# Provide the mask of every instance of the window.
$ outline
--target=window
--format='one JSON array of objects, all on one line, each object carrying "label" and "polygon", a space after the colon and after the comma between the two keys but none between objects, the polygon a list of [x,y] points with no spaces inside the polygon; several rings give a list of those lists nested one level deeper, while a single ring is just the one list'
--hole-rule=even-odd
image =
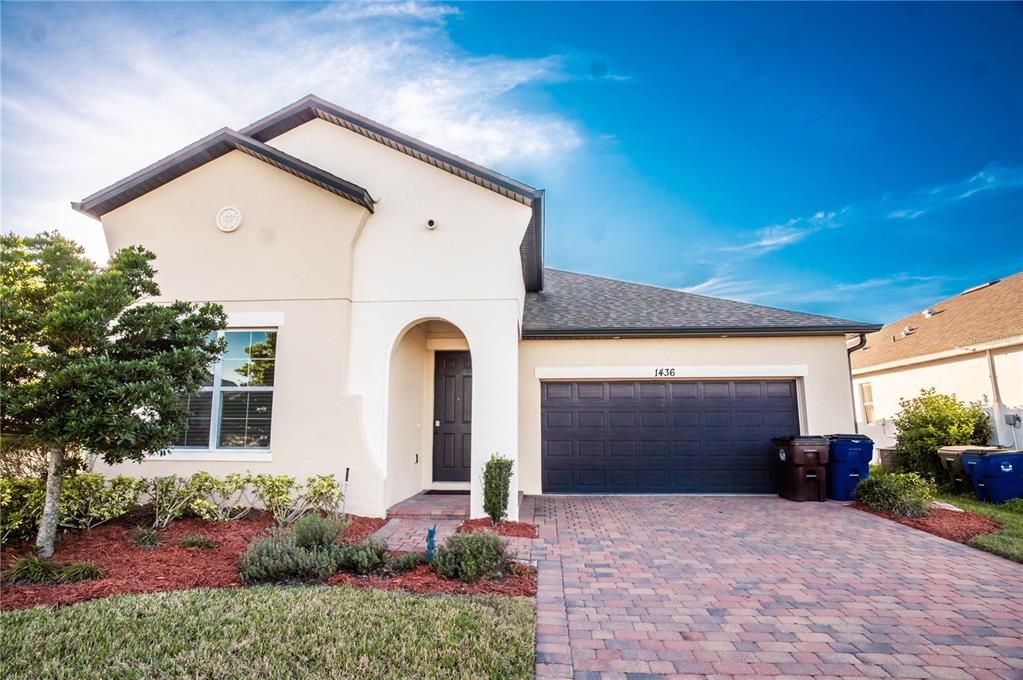
[{"label": "window", "polygon": [[873,396],[872,391],[872,385],[869,383],[860,383],[860,393],[863,411],[864,422],[873,422],[875,417]]},{"label": "window", "polygon": [[220,361],[212,367],[210,378],[199,394],[182,396],[189,413],[186,429],[173,446],[180,448],[199,448],[206,449],[269,448],[272,414],[273,391],[276,357],[276,330],[230,330],[223,333],[226,343],[226,349]]}]

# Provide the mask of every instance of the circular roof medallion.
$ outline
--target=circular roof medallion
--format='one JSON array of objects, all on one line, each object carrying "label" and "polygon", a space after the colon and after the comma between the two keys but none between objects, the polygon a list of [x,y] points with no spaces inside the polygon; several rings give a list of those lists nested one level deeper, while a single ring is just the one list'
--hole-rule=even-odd
[{"label": "circular roof medallion", "polygon": [[225,207],[218,212],[216,216],[216,224],[217,228],[224,232],[231,232],[235,230],[241,225],[242,219],[242,214],[239,209],[232,207]]}]

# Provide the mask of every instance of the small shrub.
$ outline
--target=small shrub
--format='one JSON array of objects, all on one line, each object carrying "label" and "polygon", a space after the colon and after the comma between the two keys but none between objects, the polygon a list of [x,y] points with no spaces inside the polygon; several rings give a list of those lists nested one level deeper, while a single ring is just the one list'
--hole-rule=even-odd
[{"label": "small shrub", "polygon": [[494,576],[504,571],[509,561],[506,542],[491,532],[477,532],[469,534],[453,534],[448,538],[443,546],[438,549],[432,564],[436,572],[442,577],[461,580],[467,582],[474,582],[482,578]]},{"label": "small shrub", "polygon": [[308,549],[327,547],[335,543],[343,524],[331,518],[326,518],[314,513],[310,513],[301,517],[294,523],[292,533],[297,546]]},{"label": "small shrub", "polygon": [[157,548],[161,545],[155,530],[153,528],[137,526],[133,533],[133,540],[142,550],[149,550]]},{"label": "small shrub", "polygon": [[387,560],[386,565],[387,570],[393,573],[401,573],[413,570],[425,563],[425,559],[423,555],[419,553],[408,553],[398,557],[394,557]]},{"label": "small shrub", "polygon": [[893,418],[897,431],[895,448],[899,450],[897,465],[904,471],[914,472],[941,481],[950,481],[937,456],[938,448],[951,445],[985,445],[991,434],[991,425],[987,415],[978,403],[964,403],[952,395],[937,394],[934,388],[922,390],[918,397],[900,400],[901,411]]},{"label": "small shrub", "polygon": [[325,548],[308,549],[297,546],[292,535],[274,536],[252,543],[242,556],[240,571],[247,584],[299,580],[324,580],[337,572],[341,556],[341,547],[335,544]]},{"label": "small shrub", "polygon": [[276,521],[281,524],[287,524],[298,518],[292,512],[300,487],[293,476],[260,474],[251,478],[254,495],[267,512],[271,513]]},{"label": "small shrub", "polygon": [[173,520],[181,517],[202,491],[199,484],[194,484],[191,479],[181,477],[177,475],[152,478],[150,489],[150,497],[155,515],[153,528],[164,528]]},{"label": "small shrub", "polygon": [[203,536],[197,534],[183,537],[176,542],[177,546],[185,548],[213,549],[217,547],[217,544]]},{"label": "small shrub", "polygon": [[328,475],[312,476],[307,479],[300,499],[305,511],[312,510],[326,515],[339,516],[343,495],[340,485],[333,474]]},{"label": "small shrub", "polygon": [[512,475],[513,461],[494,453],[485,465],[483,475],[483,509],[495,525],[506,517],[509,499],[510,480]]},{"label": "small shrub", "polygon": [[379,568],[385,562],[387,551],[387,545],[378,538],[370,536],[361,542],[344,546],[341,551],[340,569],[353,573],[364,574]]},{"label": "small shrub", "polygon": [[0,546],[10,541],[31,539],[37,530],[42,513],[45,497],[45,481],[41,478],[28,478],[16,479],[0,478]]},{"label": "small shrub", "polygon": [[98,473],[82,473],[64,480],[61,494],[60,515],[60,525],[67,528],[78,529],[90,529],[105,522],[123,515],[136,505],[149,486],[145,480],[121,476],[107,478]]},{"label": "small shrub", "polygon": [[104,577],[104,572],[97,566],[89,562],[79,562],[57,568],[56,578],[62,583],[68,584],[100,579]]},{"label": "small shrub", "polygon": [[58,565],[51,561],[43,559],[35,555],[24,555],[13,560],[5,575],[10,584],[35,584],[55,581],[58,573]]},{"label": "small shrub", "polygon": [[209,521],[227,521],[241,518],[251,510],[253,503],[251,496],[252,477],[248,474],[232,473],[221,479],[214,478],[209,473],[201,471],[193,474],[190,480],[194,495],[189,505],[189,510],[200,518]]},{"label": "small shrub", "polygon": [[936,492],[935,483],[915,473],[904,473],[886,472],[879,474],[872,474],[866,479],[858,483],[854,490],[854,498],[872,510],[887,512],[903,517],[916,518],[927,514]]}]

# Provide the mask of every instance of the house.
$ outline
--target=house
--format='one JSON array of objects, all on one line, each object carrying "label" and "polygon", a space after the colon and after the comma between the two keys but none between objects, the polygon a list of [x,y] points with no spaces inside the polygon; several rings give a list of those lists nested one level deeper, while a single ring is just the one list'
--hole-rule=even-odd
[{"label": "house", "polygon": [[859,430],[872,437],[881,446],[893,446],[896,431],[890,419],[900,411],[899,399],[916,397],[922,389],[934,387],[939,393],[953,394],[962,400],[980,402],[990,413],[993,429],[993,442],[1016,448],[1023,446],[1020,421],[1023,410],[1023,272],[977,286],[869,334],[865,347],[850,354]]},{"label": "house", "polygon": [[880,326],[753,305],[544,268],[544,193],[311,95],[239,131],[223,129],[74,205],[75,209],[101,220],[111,250],[138,243],[155,252],[162,298],[220,302],[229,314],[227,350],[205,390],[188,398],[191,418],[178,446],[143,463],[118,467],[125,474],[251,471],[305,475],[351,471],[350,511],[373,516],[424,489],[471,490],[471,515],[482,516],[481,469],[494,452],[515,459],[512,498],[518,492],[771,492],[771,436],[788,433],[848,431],[854,423],[845,335],[875,331]]}]

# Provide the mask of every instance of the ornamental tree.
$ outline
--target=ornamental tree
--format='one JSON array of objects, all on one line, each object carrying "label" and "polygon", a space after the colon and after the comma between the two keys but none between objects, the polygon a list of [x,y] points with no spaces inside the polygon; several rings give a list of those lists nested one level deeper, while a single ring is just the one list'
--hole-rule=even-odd
[{"label": "ornamental tree", "polygon": [[101,457],[107,464],[141,460],[148,454],[163,454],[184,429],[187,414],[180,395],[197,392],[209,376],[209,367],[223,352],[223,342],[214,335],[227,324],[221,306],[178,301],[162,304],[144,301],[160,294],[151,264],[156,255],[138,246],[116,251],[105,267],[97,267],[76,243],[51,232],[29,237],[11,234],[0,236],[0,430],[5,446],[32,446],[47,451],[48,467],[44,508],[36,542],[42,557],[53,554],[62,483],[69,461],[85,453]]}]

